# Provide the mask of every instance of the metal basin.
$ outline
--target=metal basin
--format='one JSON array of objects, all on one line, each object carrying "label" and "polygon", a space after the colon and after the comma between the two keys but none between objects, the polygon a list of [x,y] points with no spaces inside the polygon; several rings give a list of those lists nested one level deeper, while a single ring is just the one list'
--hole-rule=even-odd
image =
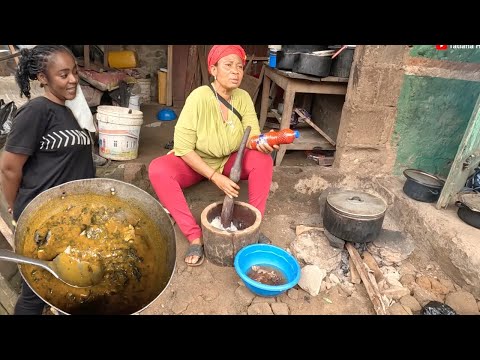
[{"label": "metal basin", "polygon": [[[170,281],[175,268],[176,256],[175,232],[170,217],[158,201],[146,192],[135,186],[121,181],[103,178],[72,181],[50,189],[38,195],[24,210],[18,220],[15,235],[15,247],[17,253],[28,256],[35,256],[39,246],[34,235],[38,228],[49,219],[73,207],[79,206],[86,210],[84,199],[92,199],[124,213],[135,215],[135,221],[129,221],[137,232],[136,236],[128,241],[119,248],[112,248],[114,240],[110,237],[98,237],[98,241],[105,243],[99,249],[102,253],[105,261],[111,269],[102,283],[85,289],[77,289],[64,284],[44,270],[28,265],[19,265],[22,277],[35,293],[47,303],[64,314],[136,314],[145,309],[161,295]],[[122,276],[123,285],[112,288],[107,280]],[[136,277],[128,277],[124,268],[119,268],[127,264],[138,267],[132,271]],[[62,223],[54,226],[58,239],[62,237]],[[124,257],[118,257],[116,264],[112,262],[116,255],[111,255],[123,251]],[[78,223],[80,229],[82,221],[72,216],[69,221]],[[69,235],[80,241],[79,235]],[[109,214],[105,212],[106,222]],[[51,242],[58,241],[54,238]]]}]

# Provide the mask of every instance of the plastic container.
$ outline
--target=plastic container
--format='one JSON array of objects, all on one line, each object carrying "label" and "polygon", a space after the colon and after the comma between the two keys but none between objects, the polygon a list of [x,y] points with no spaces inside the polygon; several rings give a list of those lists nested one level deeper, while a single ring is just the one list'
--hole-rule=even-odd
[{"label": "plastic container", "polygon": [[277,67],[276,66],[277,52],[276,50],[270,50],[269,55],[269,61],[268,65],[273,68]]},{"label": "plastic container", "polygon": [[131,95],[129,99],[129,108],[132,109],[136,110],[140,110],[140,96],[138,95]]},{"label": "plastic container", "polygon": [[269,50],[273,50],[278,51],[282,49],[282,45],[268,45]]},{"label": "plastic container", "polygon": [[142,104],[143,103],[150,103],[151,101],[151,80],[152,79],[149,78],[145,79],[137,79],[137,83],[140,87],[141,91],[140,95]]},{"label": "plastic container", "polygon": [[295,138],[299,138],[300,134],[298,130],[294,130],[287,128],[289,129],[285,129],[277,131],[273,131],[255,136],[250,139],[250,145],[252,149],[256,149],[258,144],[263,144],[268,143],[270,146],[284,144],[289,144],[293,142]]},{"label": "plastic container", "polygon": [[98,107],[96,117],[98,122],[99,134],[99,153],[102,157],[113,160],[131,160],[137,158],[140,132],[141,126],[143,123],[143,115],[142,111],[122,107],[103,105]]},{"label": "plastic container", "polygon": [[121,69],[128,68],[133,68],[137,67],[138,63],[137,55],[135,51],[127,50],[122,51],[108,51],[108,63],[110,67],[115,68]]},{"label": "plastic container", "polygon": [[157,113],[157,119],[160,121],[172,121],[176,119],[177,118],[176,114],[173,110],[166,108],[164,108]]},{"label": "plastic container", "polygon": [[[260,296],[267,297],[277,296],[296,285],[300,279],[301,275],[301,270],[298,262],[293,256],[283,249],[277,246],[266,244],[253,244],[245,247],[238,252],[234,260],[234,267],[237,273],[249,290],[255,294]],[[266,266],[277,269],[285,277],[286,283],[282,285],[268,285],[254,280],[247,275],[253,265],[260,266]]]}]

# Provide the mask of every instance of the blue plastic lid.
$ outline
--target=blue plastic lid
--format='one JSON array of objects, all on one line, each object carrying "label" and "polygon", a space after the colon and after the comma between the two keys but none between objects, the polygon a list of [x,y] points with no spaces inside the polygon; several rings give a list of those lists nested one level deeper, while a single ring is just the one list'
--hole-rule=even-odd
[{"label": "blue plastic lid", "polygon": [[294,132],[295,138],[299,138],[300,134],[298,130],[294,130]]},{"label": "blue plastic lid", "polygon": [[157,119],[161,121],[171,121],[176,119],[177,117],[174,111],[170,109],[166,108],[165,108],[161,110],[160,110],[157,115]]}]

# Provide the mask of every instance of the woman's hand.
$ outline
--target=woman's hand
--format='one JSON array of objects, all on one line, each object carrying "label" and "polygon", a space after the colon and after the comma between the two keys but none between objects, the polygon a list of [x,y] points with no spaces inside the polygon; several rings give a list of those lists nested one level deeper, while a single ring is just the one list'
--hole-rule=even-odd
[{"label": "woman's hand", "polygon": [[225,194],[231,198],[236,198],[239,194],[240,186],[229,178],[219,173],[215,172],[216,173],[212,176],[211,181],[215,183],[216,186],[222,190]]},{"label": "woman's hand", "polygon": [[[279,150],[279,145],[273,145],[273,147],[266,143],[264,144],[257,144],[256,146],[256,150],[258,150],[258,151],[266,154],[270,154],[273,150]],[[247,144],[247,148],[252,149],[250,145],[250,141],[248,141]],[[271,129],[270,132],[275,130]]]},{"label": "woman's hand", "polygon": [[266,144],[257,144],[257,150],[261,152],[266,154],[270,154],[273,150],[279,150],[279,145],[273,145],[273,147],[265,143]]}]

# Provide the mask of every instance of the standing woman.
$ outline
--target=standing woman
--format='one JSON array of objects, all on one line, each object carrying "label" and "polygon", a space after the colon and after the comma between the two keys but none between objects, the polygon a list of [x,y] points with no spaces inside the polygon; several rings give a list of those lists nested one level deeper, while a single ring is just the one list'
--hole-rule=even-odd
[{"label": "standing woman", "polygon": [[[21,92],[29,101],[17,111],[12,127],[7,139],[0,166],[2,190],[14,220],[16,221],[28,203],[45,190],[70,181],[95,177],[95,169],[92,158],[91,143],[88,130],[82,129],[71,111],[65,104],[65,100],[73,100],[76,95],[78,81],[77,64],[70,50],[60,45],[38,45],[31,49],[21,49],[21,56],[16,73],[16,80]],[[21,294],[15,307],[15,315],[42,315],[45,304],[30,288],[24,281]],[[45,91],[44,95],[30,100],[30,85],[30,80],[38,80]]]},{"label": "standing woman", "polygon": [[[214,80],[210,86],[201,86],[191,92],[186,101],[175,127],[174,138],[174,153],[154,159],[149,166],[149,178],[160,201],[172,215],[190,245],[184,259],[188,266],[198,266],[204,261],[202,234],[201,228],[192,215],[182,190],[205,179],[210,180],[229,197],[236,198],[239,194],[240,186],[229,178],[245,129],[251,127],[250,137],[260,134],[258,120],[251,97],[245,90],[239,88],[243,78],[246,55],[244,49],[238,45],[214,45],[210,51],[208,57],[208,69]],[[249,203],[254,206],[264,215],[273,172],[273,160],[269,154],[279,146],[271,147],[267,144],[261,144],[253,151],[247,141],[241,171],[241,180],[248,180]]]}]

